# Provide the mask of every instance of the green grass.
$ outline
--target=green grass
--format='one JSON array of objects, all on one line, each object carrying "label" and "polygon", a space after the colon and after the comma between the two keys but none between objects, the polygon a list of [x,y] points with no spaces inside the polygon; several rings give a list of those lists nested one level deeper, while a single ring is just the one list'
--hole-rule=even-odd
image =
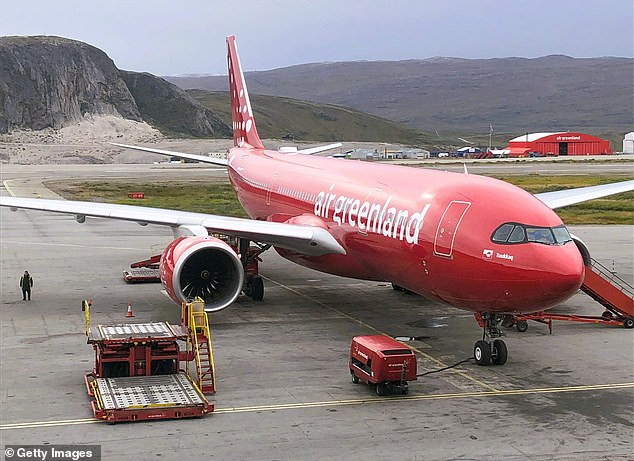
[{"label": "green grass", "polygon": [[[247,217],[242,209],[230,184],[224,184],[190,181],[155,183],[129,183],[117,181],[107,182],[98,181],[66,182],[46,182],[47,187],[68,199],[137,205],[239,217]],[[628,192],[555,210],[566,224],[623,224],[634,225],[634,192]],[[627,176],[543,176],[534,174],[526,176],[495,176],[516,185],[532,193],[537,193],[579,187],[583,187],[622,181],[632,178]],[[127,197],[130,192],[144,192],[146,199],[132,199]]]},{"label": "green grass", "polygon": [[[634,192],[627,192],[555,210],[566,224],[625,224],[634,225]],[[532,193],[539,193],[579,187],[585,187],[629,180],[633,177],[623,176],[581,176],[577,175],[563,176],[544,176],[533,174],[526,176],[495,176],[498,178],[518,186]]]},{"label": "green grass", "polygon": [[[47,187],[67,199],[91,201],[174,209],[179,210],[239,217],[248,217],[240,205],[230,184],[213,184],[200,182],[138,183],[88,181],[67,183],[63,182],[52,181],[45,183]],[[144,192],[145,199],[132,199],[127,196],[133,192]]]}]

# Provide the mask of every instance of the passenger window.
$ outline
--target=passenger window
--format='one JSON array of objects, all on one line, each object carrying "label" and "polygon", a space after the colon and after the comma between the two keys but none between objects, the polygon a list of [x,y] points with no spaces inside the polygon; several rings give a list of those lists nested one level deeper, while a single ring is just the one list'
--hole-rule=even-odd
[{"label": "passenger window", "polygon": [[519,225],[517,225],[513,230],[509,238],[508,239],[508,243],[520,243],[524,241],[525,239],[525,232],[523,227]]},{"label": "passenger window", "polygon": [[503,243],[506,242],[509,236],[513,230],[514,226],[513,224],[504,224],[498,228],[492,236],[492,240],[495,242],[499,242]]}]

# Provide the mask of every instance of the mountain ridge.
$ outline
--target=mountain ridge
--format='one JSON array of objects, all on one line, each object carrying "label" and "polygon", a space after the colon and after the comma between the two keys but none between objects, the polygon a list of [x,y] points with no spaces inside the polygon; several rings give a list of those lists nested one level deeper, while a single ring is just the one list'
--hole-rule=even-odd
[{"label": "mountain ridge", "polygon": [[[631,107],[623,101],[631,101],[634,90],[634,59],[621,57],[575,58],[564,55],[549,55],[536,58],[513,57],[484,59],[440,58],[436,57],[425,60],[331,62],[303,64],[264,71],[244,72],[250,93],[293,98],[322,103],[341,105],[383,117],[423,131],[454,130],[488,131],[490,123],[499,131],[518,132],[583,130],[590,128],[630,131],[634,123]],[[201,89],[209,91],[222,91],[227,89],[226,76],[211,76],[199,78],[165,77],[171,82],[185,89]]]}]

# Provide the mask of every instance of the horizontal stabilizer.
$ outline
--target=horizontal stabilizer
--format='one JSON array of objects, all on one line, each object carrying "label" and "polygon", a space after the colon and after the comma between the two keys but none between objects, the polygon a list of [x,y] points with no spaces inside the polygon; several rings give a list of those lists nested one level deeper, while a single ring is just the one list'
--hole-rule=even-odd
[{"label": "horizontal stabilizer", "polygon": [[135,146],[115,143],[110,143],[110,144],[118,147],[153,153],[162,155],[175,157],[197,161],[204,163],[208,163],[227,167],[228,163],[227,159],[213,157],[201,155],[183,153],[172,151],[139,146]]},{"label": "horizontal stabilizer", "polygon": [[299,150],[296,152],[303,154],[310,155],[318,153],[337,148],[342,146],[342,143],[332,143],[334,144],[330,144],[322,146],[311,148]]}]

